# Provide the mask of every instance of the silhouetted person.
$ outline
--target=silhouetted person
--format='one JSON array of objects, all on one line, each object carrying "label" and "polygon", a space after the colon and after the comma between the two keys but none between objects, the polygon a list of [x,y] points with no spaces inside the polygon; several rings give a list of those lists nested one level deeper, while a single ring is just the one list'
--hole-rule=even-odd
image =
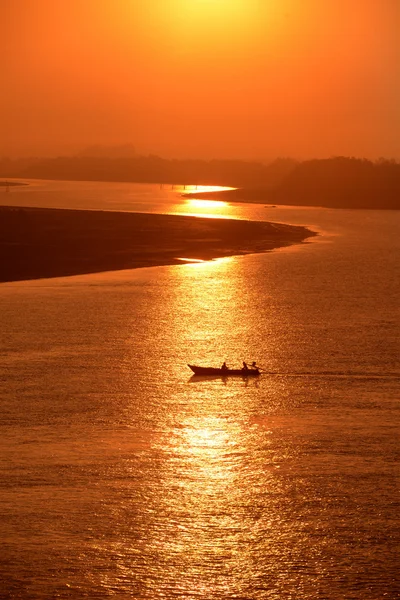
[{"label": "silhouetted person", "polygon": [[222,365],[221,369],[225,371],[228,370],[228,367],[225,361],[224,362]]},{"label": "silhouetted person", "polygon": [[256,361],[253,361],[251,365],[251,368],[255,369],[259,369],[258,368],[256,364]]},{"label": "silhouetted person", "polygon": [[243,361],[243,370],[246,371],[248,370],[248,366],[246,362]]}]

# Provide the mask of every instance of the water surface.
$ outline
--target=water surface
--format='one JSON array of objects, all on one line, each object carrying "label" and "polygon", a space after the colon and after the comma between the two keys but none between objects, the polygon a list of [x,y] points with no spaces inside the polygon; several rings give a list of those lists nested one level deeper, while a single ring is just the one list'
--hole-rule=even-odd
[{"label": "water surface", "polygon": [[[274,599],[397,599],[399,595],[399,403],[399,213],[240,205],[220,206],[222,215],[308,225],[322,234],[308,243],[264,254],[193,264],[0,285],[1,473],[2,552],[0,558],[0,578],[3,598],[137,598]],[[59,194],[74,198],[75,208],[110,208],[113,196],[115,209],[126,209],[127,187],[132,195],[129,210],[139,210],[144,190],[135,193],[132,184],[86,184],[54,183],[64,189],[46,190],[39,185],[46,203],[61,202]],[[257,360],[266,371],[259,379],[193,379],[186,363],[235,366],[243,360]],[[150,186],[148,209],[157,212],[192,212],[175,192]],[[32,191],[18,191],[27,206]],[[18,200],[14,188],[4,203]]]}]

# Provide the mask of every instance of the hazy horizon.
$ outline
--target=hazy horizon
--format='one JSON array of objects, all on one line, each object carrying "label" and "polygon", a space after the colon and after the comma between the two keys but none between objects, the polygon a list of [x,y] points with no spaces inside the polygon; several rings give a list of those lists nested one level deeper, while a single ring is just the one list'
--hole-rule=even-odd
[{"label": "hazy horizon", "polygon": [[282,156],[302,160],[343,155],[369,158],[400,158],[400,102],[399,42],[400,6],[396,0],[357,0],[320,2],[316,0],[158,0],[116,0],[73,0],[59,4],[48,0],[4,0],[0,5],[0,17],[4,25],[0,42],[3,59],[3,90],[0,102],[1,130],[0,155],[12,157],[69,155],[78,153],[88,146],[133,144],[140,155],[154,154],[169,158],[268,160]]},{"label": "hazy horizon", "polygon": [[289,155],[281,155],[265,157],[223,156],[201,156],[195,155],[191,156],[163,155],[150,150],[146,153],[139,150],[134,154],[119,152],[118,149],[121,146],[127,146],[130,144],[120,144],[113,146],[98,144],[92,147],[99,146],[99,150],[90,152],[91,146],[87,147],[82,146],[63,152],[55,150],[42,155],[30,153],[24,153],[12,155],[0,155],[0,160],[9,160],[16,161],[21,160],[34,161],[49,160],[61,158],[81,158],[122,159],[149,158],[154,157],[168,161],[195,161],[206,162],[219,161],[251,163],[256,163],[268,165],[277,161],[293,161],[293,163],[299,163],[316,160],[326,160],[340,158],[344,158],[360,160],[366,160],[375,163],[382,161],[390,161],[400,162],[400,154],[398,157],[381,155],[373,157],[349,155],[341,155],[337,154],[301,157]]},{"label": "hazy horizon", "polygon": [[264,157],[222,156],[168,156],[150,151],[145,153],[135,149],[134,144],[125,144],[109,145],[96,144],[84,147],[79,147],[76,151],[64,152],[50,152],[44,155],[24,153],[17,155],[0,155],[0,161],[41,161],[61,159],[102,159],[107,160],[148,159],[155,158],[166,162],[171,161],[182,162],[186,161],[201,162],[224,162],[258,164],[267,166],[276,163],[285,162],[299,164],[314,161],[323,161],[339,159],[346,159],[360,161],[367,161],[376,164],[383,162],[400,163],[400,157],[386,156],[367,157],[363,156],[333,154],[328,156],[314,156],[302,157],[283,155]]}]

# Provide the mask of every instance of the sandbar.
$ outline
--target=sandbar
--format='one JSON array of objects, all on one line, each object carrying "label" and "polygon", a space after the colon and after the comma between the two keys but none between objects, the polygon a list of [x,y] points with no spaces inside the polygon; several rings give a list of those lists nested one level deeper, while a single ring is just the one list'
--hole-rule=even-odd
[{"label": "sandbar", "polygon": [[5,282],[65,276],[116,270],[165,265],[182,264],[182,259],[207,260],[228,256],[265,252],[276,248],[299,243],[316,234],[305,227],[254,221],[203,218],[173,215],[103,211],[0,206],[0,282]]}]

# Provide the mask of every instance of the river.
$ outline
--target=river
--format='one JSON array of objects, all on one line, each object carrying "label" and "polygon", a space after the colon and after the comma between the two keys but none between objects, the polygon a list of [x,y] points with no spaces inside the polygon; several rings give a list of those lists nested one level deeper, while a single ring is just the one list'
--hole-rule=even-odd
[{"label": "river", "polygon": [[[199,263],[5,284],[0,284],[0,430],[2,549],[0,556],[0,598],[56,598],[306,600],[392,600],[400,598],[399,561],[399,401],[400,213],[393,211],[363,211],[199,202],[180,198],[179,191],[155,186],[77,182],[32,182],[30,186],[3,194],[1,204],[178,213],[252,219],[306,225],[320,234],[307,243],[266,253]],[[230,367],[255,359],[265,370],[260,378],[193,379],[186,363],[219,366],[225,359]]]}]

